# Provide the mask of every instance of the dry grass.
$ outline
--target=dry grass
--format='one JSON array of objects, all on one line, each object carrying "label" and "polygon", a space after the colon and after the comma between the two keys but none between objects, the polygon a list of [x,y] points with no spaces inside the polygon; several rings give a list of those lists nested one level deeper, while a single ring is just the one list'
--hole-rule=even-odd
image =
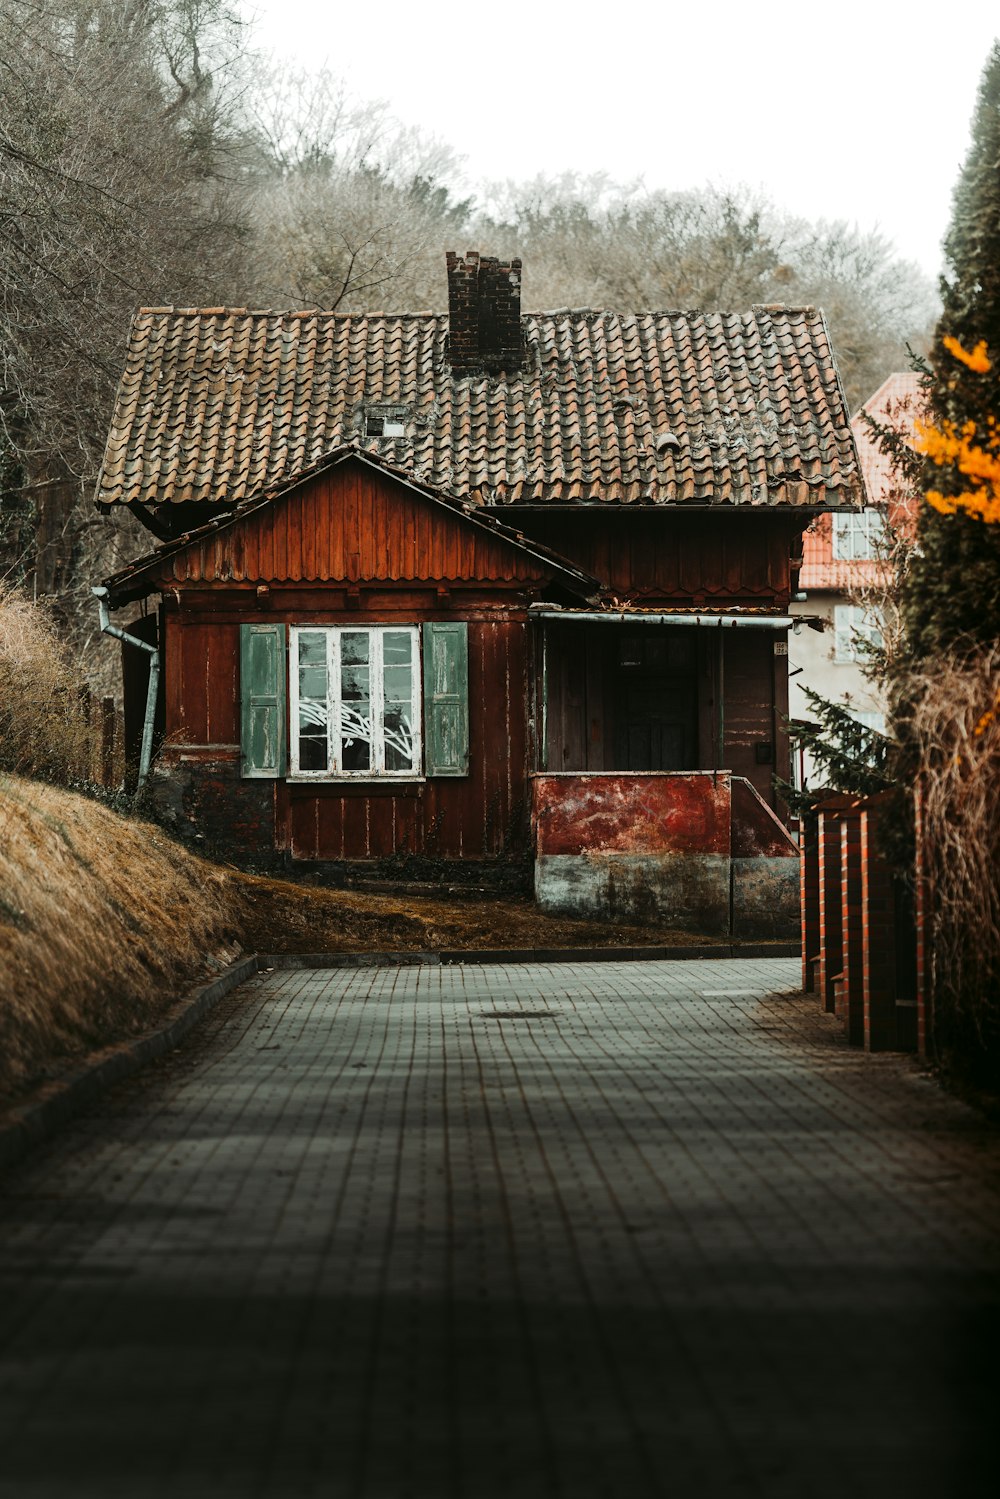
[{"label": "dry grass", "polygon": [[0,774],[0,1097],[8,1097],[88,1050],[145,1028],[178,992],[211,964],[228,961],[237,951],[231,877],[182,850],[157,828],[123,817],[76,793]]},{"label": "dry grass", "polygon": [[908,730],[919,750],[922,840],[933,910],[933,978],[938,1009],[964,1029],[970,1026],[983,1043],[995,1045],[1000,1036],[1000,725],[1000,648],[969,660],[946,659],[907,681]]},{"label": "dry grass", "polygon": [[93,735],[79,691],[84,674],[45,608],[21,593],[0,585],[0,770],[65,784],[86,780],[93,757]]}]

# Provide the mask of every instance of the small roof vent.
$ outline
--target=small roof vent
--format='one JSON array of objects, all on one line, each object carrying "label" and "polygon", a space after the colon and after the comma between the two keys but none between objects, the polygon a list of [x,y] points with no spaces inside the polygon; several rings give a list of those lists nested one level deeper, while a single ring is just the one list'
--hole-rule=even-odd
[{"label": "small roof vent", "polygon": [[407,419],[410,411],[406,406],[390,404],[372,404],[365,407],[363,416],[365,436],[371,438],[398,438],[407,436]]},{"label": "small roof vent", "polygon": [[657,453],[661,453],[670,449],[679,450],[681,446],[679,438],[670,430],[661,430],[654,435],[654,446]]}]

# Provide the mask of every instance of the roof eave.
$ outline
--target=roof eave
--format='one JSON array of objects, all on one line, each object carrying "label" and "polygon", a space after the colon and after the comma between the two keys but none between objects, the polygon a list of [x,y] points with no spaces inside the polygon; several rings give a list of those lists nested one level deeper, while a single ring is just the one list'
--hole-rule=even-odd
[{"label": "roof eave", "polygon": [[588,601],[597,597],[601,588],[600,582],[552,549],[528,539],[484,509],[415,482],[411,477],[366,450],[348,444],[334,450],[317,463],[250,499],[223,515],[161,546],[103,581],[110,607],[114,607],[146,597],[157,590],[157,584],[150,577],[167,559],[204,539],[244,520],[317,476],[346,462],[355,460],[381,473],[386,473],[396,482],[454,514],[470,525],[502,540],[530,556],[552,572],[568,591]]}]

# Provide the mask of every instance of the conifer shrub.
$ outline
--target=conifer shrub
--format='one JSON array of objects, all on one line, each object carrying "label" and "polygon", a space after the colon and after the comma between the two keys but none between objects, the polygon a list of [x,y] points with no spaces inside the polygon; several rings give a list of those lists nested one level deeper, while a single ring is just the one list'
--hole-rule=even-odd
[{"label": "conifer shrub", "polygon": [[986,63],[972,125],[972,144],[954,191],[952,219],[944,245],[947,271],[941,282],[942,309],[924,389],[928,418],[921,447],[924,455],[923,490],[928,499],[918,512],[916,542],[900,595],[908,665],[918,667],[957,652],[977,654],[1000,639],[1000,474],[997,421],[1000,410],[1000,71],[1000,44],[995,43]]}]

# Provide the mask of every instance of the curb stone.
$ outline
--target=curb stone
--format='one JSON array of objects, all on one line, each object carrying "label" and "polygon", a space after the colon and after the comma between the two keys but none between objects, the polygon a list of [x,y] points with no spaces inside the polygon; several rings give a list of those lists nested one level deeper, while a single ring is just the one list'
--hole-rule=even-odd
[{"label": "curb stone", "polygon": [[613,962],[748,958],[800,958],[801,945],[791,942],[725,943],[696,945],[541,949],[447,949],[428,951],[275,954],[260,955],[260,968],[293,969],[326,968],[363,968],[377,966],[496,965],[534,962],[547,963]]},{"label": "curb stone", "polygon": [[146,1063],[172,1050],[229,991],[257,975],[258,957],[253,953],[238,960],[210,982],[194,990],[176,1004],[161,1027],[130,1040],[100,1049],[80,1066],[47,1083],[21,1103],[0,1114],[0,1167],[8,1166],[22,1157],[33,1145],[50,1136],[89,1101],[117,1081],[129,1077]]}]

